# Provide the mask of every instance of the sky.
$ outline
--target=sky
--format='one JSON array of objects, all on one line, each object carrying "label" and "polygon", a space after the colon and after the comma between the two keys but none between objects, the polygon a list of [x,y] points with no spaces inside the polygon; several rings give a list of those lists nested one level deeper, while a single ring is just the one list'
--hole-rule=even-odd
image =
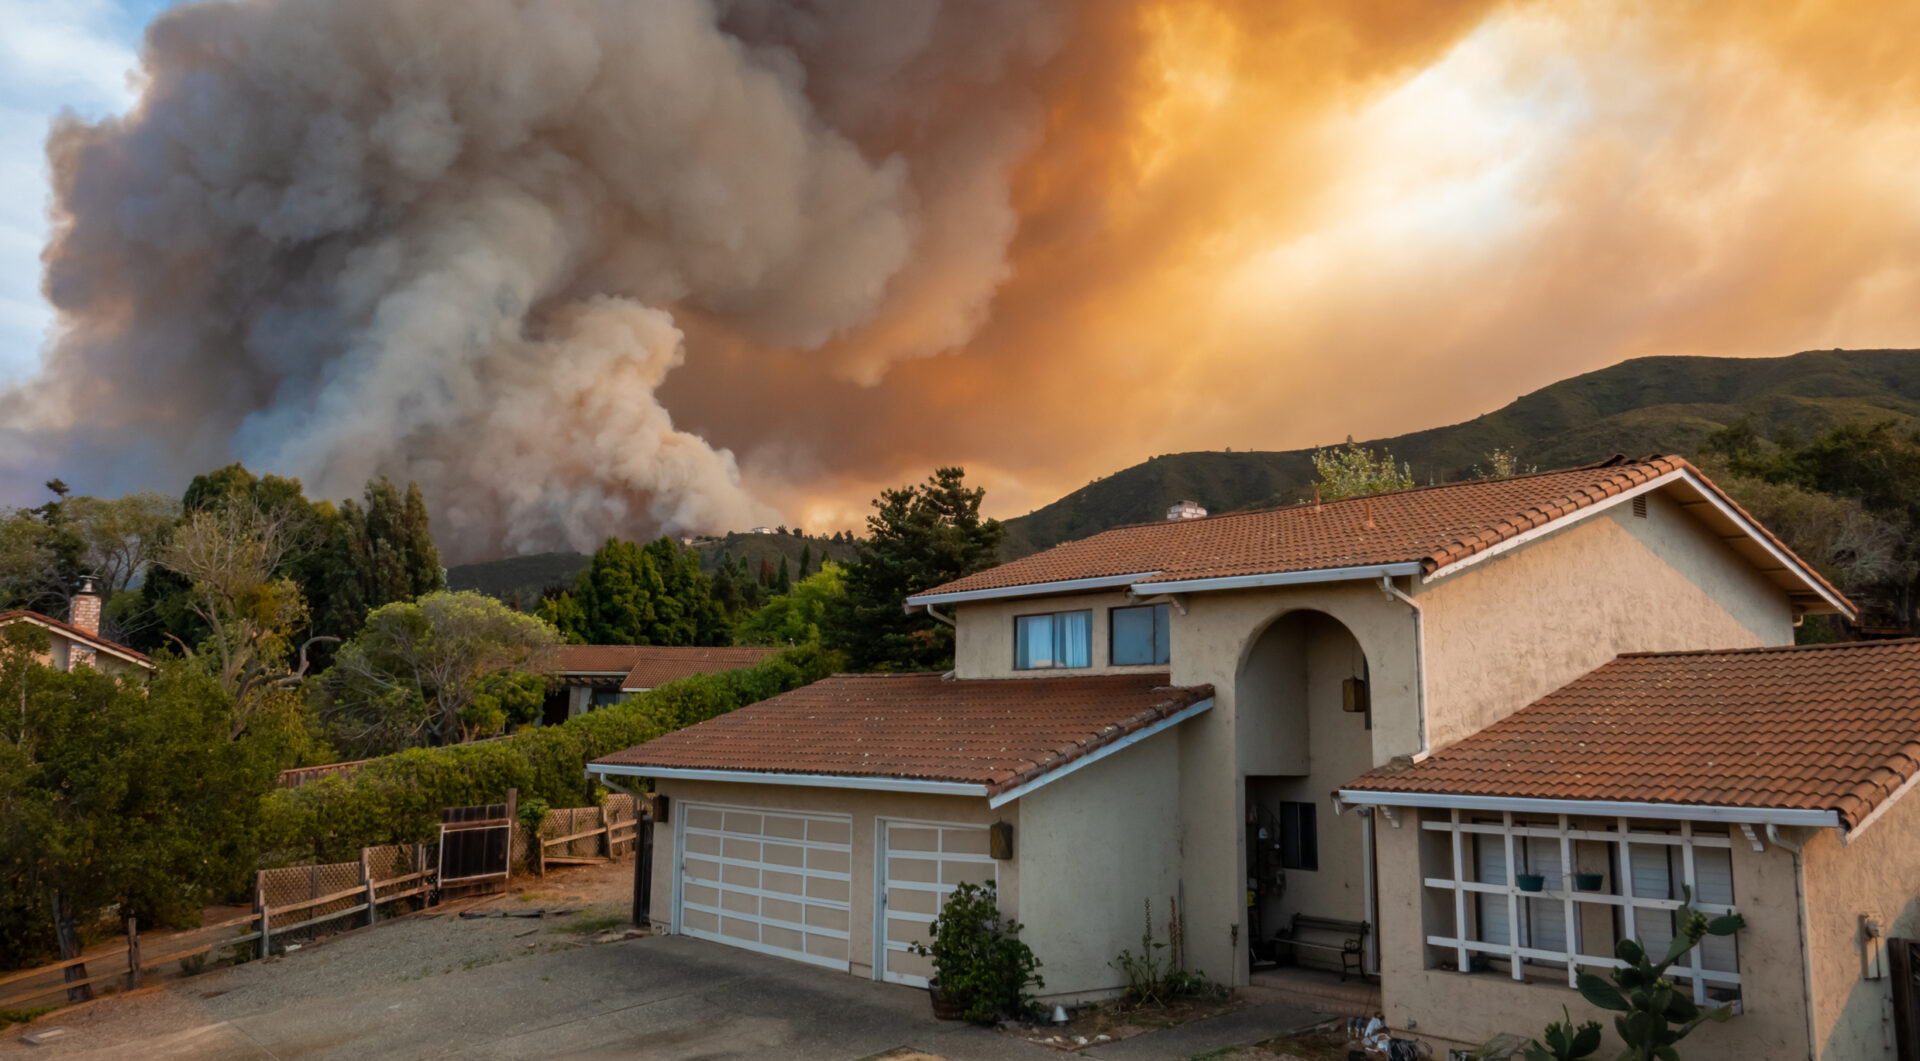
[{"label": "sky", "polygon": [[1904,3],[1415,3],[1410,0],[1144,1],[740,0],[604,5],[585,0],[294,0],[177,7],[159,20],[143,63],[139,36],[164,5],[0,2],[0,505],[23,502],[52,473],[88,490],[177,489],[193,471],[237,458],[342,497],[374,473],[421,480],[455,557],[589,546],[607,533],[715,531],[774,521],[826,530],[857,526],[875,492],[962,463],[996,515],[1018,515],[1152,454],[1198,449],[1283,449],[1401,433],[1467,419],[1562,378],[1645,355],[1773,357],[1813,348],[1920,347],[1920,81],[1902,43],[1920,37],[1920,6]]}]

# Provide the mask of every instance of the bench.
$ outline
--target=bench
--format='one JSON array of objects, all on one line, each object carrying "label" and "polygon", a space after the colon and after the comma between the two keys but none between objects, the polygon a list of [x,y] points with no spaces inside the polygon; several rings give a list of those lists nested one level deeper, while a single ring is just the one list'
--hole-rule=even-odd
[{"label": "bench", "polygon": [[[1365,941],[1370,929],[1368,922],[1319,917],[1296,912],[1292,917],[1290,928],[1282,933],[1276,942],[1293,948],[1326,952],[1339,957],[1342,982],[1350,969],[1364,981],[1366,977],[1364,966]],[[1323,939],[1307,938],[1309,934],[1333,938]]]}]

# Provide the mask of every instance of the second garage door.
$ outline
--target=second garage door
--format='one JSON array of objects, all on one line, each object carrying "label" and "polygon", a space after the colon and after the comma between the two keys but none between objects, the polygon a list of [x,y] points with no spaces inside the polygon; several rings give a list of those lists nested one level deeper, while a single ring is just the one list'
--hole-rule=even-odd
[{"label": "second garage door", "polygon": [[851,880],[851,823],[849,818],[706,804],[682,804],[678,925],[688,935],[842,970],[848,969]]},{"label": "second garage door", "polygon": [[925,987],[933,971],[930,960],[912,952],[913,943],[930,940],[929,927],[945,900],[962,881],[977,884],[998,883],[998,864],[990,857],[988,828],[981,826],[883,819],[880,824],[881,871],[877,907],[876,959],[883,978],[887,981]]}]

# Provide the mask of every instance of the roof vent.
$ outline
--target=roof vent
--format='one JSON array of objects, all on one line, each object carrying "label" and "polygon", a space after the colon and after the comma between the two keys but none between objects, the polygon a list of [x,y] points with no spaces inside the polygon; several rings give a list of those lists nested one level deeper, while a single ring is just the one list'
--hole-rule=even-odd
[{"label": "roof vent", "polygon": [[1645,494],[1635,496],[1632,500],[1632,513],[1634,517],[1641,518],[1647,518],[1648,512],[1648,502]]},{"label": "roof vent", "polygon": [[1166,519],[1171,520],[1176,520],[1202,518],[1208,516],[1208,510],[1196,502],[1189,500],[1182,500],[1177,502],[1167,510]]}]

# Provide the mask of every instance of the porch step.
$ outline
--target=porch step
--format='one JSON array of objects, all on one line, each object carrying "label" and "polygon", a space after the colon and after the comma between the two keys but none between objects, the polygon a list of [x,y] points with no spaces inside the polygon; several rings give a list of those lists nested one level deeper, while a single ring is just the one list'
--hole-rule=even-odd
[{"label": "porch step", "polygon": [[1341,982],[1338,974],[1296,967],[1254,971],[1249,985],[1241,990],[1249,999],[1257,1001],[1301,1001],[1346,1016],[1367,1016],[1381,1012],[1381,996],[1378,984],[1350,979]]}]

